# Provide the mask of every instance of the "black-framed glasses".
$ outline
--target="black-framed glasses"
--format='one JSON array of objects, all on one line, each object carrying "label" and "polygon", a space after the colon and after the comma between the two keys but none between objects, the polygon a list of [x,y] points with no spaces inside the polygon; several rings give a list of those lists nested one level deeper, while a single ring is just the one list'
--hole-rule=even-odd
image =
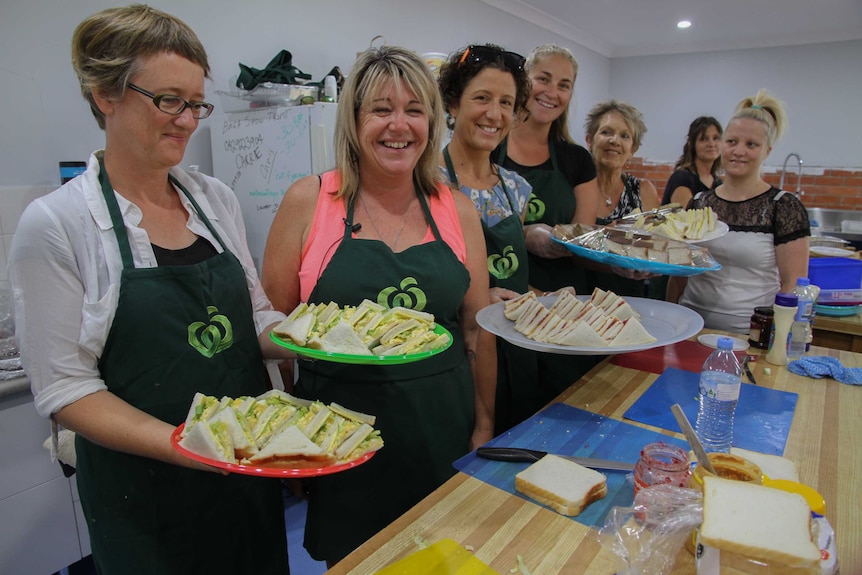
[{"label": "black-framed glasses", "polygon": [[155,95],[131,83],[127,83],[127,87],[151,99],[156,107],[163,112],[172,115],[180,115],[187,108],[192,109],[192,117],[196,119],[204,119],[210,116],[214,109],[214,105],[204,102],[190,102],[176,95],[165,94]]},{"label": "black-framed glasses", "polygon": [[476,45],[469,45],[465,51],[458,63],[459,66],[466,61],[470,61],[479,64],[487,63],[502,59],[503,64],[510,70],[515,71],[523,70],[525,61],[524,57],[517,53],[490,46]]}]

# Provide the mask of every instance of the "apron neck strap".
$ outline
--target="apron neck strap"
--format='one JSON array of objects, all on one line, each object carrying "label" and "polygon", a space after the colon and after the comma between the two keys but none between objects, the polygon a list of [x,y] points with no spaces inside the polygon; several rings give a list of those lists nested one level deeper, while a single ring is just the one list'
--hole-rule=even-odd
[{"label": "apron neck strap", "polygon": [[[99,161],[100,166],[99,179],[104,197],[111,219],[117,240],[124,269],[134,269],[134,262],[124,221],[104,164],[104,159],[100,156]],[[169,181],[181,191],[190,202],[201,220],[219,243],[224,251],[228,250],[222,239],[201,209],[199,205],[188,191],[174,176],[169,174]]]},{"label": "apron neck strap", "polygon": [[[424,194],[420,193],[414,184],[414,191],[418,197],[426,220],[431,228],[436,240],[441,241],[442,237],[431,215],[429,207]],[[354,222],[353,218],[356,201],[358,194],[354,194],[347,206],[347,215],[345,223],[345,229],[343,235],[344,240],[351,239],[351,235],[353,230],[352,226],[347,222]]]},{"label": "apron neck strap", "polygon": [[134,265],[127,233],[120,209],[106,171],[103,157],[99,157],[99,179],[103,193],[112,222],[114,231],[118,242],[121,257],[124,269],[129,269],[134,267]]},{"label": "apron neck strap", "polygon": [[[460,189],[460,185],[457,179],[457,175],[448,150],[448,144],[443,151],[444,158],[451,183]],[[504,180],[499,174],[499,168],[498,170],[498,179],[504,195],[508,203],[509,207],[514,213],[515,209]],[[501,152],[505,158],[505,142],[504,140]]]},{"label": "apron neck strap", "polygon": [[[548,145],[549,149],[549,153],[553,171],[558,171],[558,167],[554,143],[554,141],[550,139],[550,134],[549,136]],[[502,165],[507,155],[507,149],[508,135],[500,145],[497,164]]]}]

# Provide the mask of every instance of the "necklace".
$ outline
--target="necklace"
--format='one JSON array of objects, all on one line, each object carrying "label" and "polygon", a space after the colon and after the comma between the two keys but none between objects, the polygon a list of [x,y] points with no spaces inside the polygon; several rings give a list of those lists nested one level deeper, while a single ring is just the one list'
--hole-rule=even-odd
[{"label": "necklace", "polygon": [[605,202],[604,202],[606,206],[610,207],[613,203],[611,199],[604,191],[600,189],[600,193],[605,197]]},{"label": "necklace", "polygon": [[[401,225],[391,244],[391,248],[394,252],[396,248],[401,235],[406,223],[409,212],[416,197],[415,192],[409,201],[402,217]],[[363,208],[380,240],[386,243],[384,237],[381,233],[369,211],[363,197],[360,192],[359,198]]]}]

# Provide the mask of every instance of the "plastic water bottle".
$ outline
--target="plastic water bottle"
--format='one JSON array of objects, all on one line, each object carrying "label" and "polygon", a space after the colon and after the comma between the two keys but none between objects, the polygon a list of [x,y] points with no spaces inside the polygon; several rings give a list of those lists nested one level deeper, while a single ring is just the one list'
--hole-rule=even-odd
[{"label": "plastic water bottle", "polygon": [[699,389],[700,393],[699,408],[696,423],[696,433],[706,452],[730,452],[733,435],[733,422],[740,391],[742,369],[733,351],[733,339],[726,337],[718,337],[717,348],[704,362],[701,374]]},{"label": "plastic water bottle", "polygon": [[791,361],[799,358],[803,356],[807,348],[810,347],[811,333],[811,314],[813,313],[814,297],[810,287],[810,282],[808,278],[798,278],[794,292],[798,297],[797,310],[790,329],[790,339],[787,352],[788,360]]},{"label": "plastic water bottle", "polygon": [[797,283],[794,292],[798,297],[798,307],[803,317],[808,324],[806,340],[805,351],[809,351],[813,336],[814,322],[816,313],[815,308],[816,301],[819,294],[819,287],[810,284],[810,279],[802,277],[797,279]]}]

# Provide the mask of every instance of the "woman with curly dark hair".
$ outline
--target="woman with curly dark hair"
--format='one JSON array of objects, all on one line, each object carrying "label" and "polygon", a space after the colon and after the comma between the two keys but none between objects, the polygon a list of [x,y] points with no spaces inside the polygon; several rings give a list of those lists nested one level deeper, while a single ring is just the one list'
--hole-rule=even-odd
[{"label": "woman with curly dark hair", "polygon": [[[440,168],[452,187],[470,198],[480,215],[488,255],[487,263],[491,301],[498,302],[514,298],[529,290],[528,261],[523,225],[532,189],[523,176],[494,164],[490,155],[507,134],[516,115],[524,109],[530,93],[530,81],[524,69],[524,57],[492,44],[470,46],[452,53],[440,69],[438,81],[447,115],[447,125],[453,137],[440,156]],[[534,413],[546,403],[544,396],[536,392],[535,354],[498,339],[498,368],[495,416],[495,434],[500,433]]]}]

